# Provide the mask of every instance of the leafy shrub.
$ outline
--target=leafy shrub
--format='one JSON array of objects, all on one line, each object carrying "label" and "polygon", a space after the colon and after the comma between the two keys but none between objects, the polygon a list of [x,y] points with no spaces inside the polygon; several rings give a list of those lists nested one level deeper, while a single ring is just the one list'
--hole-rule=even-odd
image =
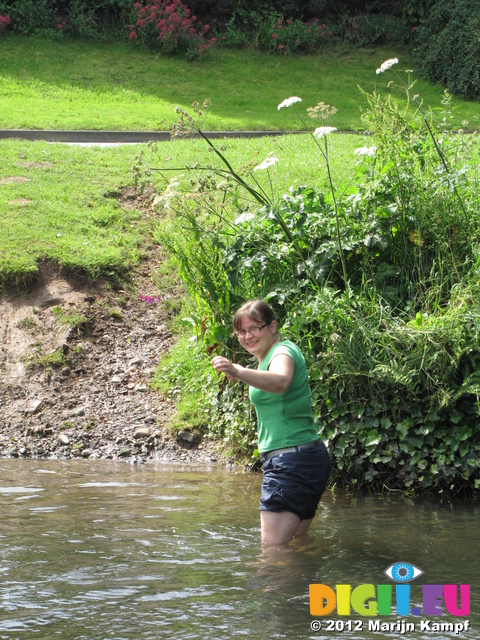
[{"label": "leafy shrub", "polygon": [[20,0],[9,8],[12,25],[13,30],[23,35],[28,35],[42,33],[47,33],[56,29],[56,17],[57,15],[55,6],[47,0]]},{"label": "leafy shrub", "polygon": [[144,5],[140,2],[136,2],[135,6],[138,12],[138,18],[135,25],[131,25],[130,40],[139,41],[145,46],[153,50],[166,54],[181,52],[186,53],[189,58],[200,58],[207,49],[215,44],[216,38],[211,36],[208,40],[209,24],[202,25],[186,6],[179,0],[155,0],[151,2],[147,0]]},{"label": "leafy shrub", "polygon": [[437,0],[403,0],[402,5],[402,17],[404,24],[412,28],[416,28],[420,25],[423,24],[429,11],[436,1]]},{"label": "leafy shrub", "polygon": [[[276,311],[283,333],[300,345],[308,364],[318,431],[328,444],[335,465],[334,480],[341,484],[361,487],[472,493],[480,487],[479,472],[480,430],[480,286],[480,226],[477,176],[478,154],[471,142],[445,131],[438,138],[429,115],[424,113],[409,77],[399,80],[414,111],[378,94],[365,94],[368,106],[364,117],[374,145],[358,149],[358,172],[347,190],[337,190],[329,177],[330,191],[324,192],[310,186],[298,187],[279,197],[262,188],[254,170],[268,171],[278,159],[271,156],[259,165],[236,171],[210,140],[206,140],[220,164],[192,179],[189,194],[169,188],[180,233],[171,233],[162,220],[162,232],[197,305],[191,320],[206,354],[221,352],[236,362],[252,364],[231,337],[231,315],[243,300],[260,296],[268,299]],[[247,455],[255,455],[254,420],[243,386],[207,376],[202,396],[216,435],[234,442]],[[312,135],[330,176],[327,135],[333,129],[321,126]],[[334,111],[322,102],[308,112],[323,119]],[[182,112],[182,126],[190,126],[202,135],[193,118]],[[300,99],[296,96],[278,106],[295,108]],[[396,63],[397,59],[387,61],[376,71],[383,73]]]},{"label": "leafy shrub", "polygon": [[283,19],[281,15],[272,13],[264,20],[257,33],[257,41],[261,48],[274,52],[281,53],[304,52],[312,52],[319,48],[322,42],[326,40],[332,39],[333,31],[329,28],[317,18],[314,19],[310,22],[303,22],[297,19]]},{"label": "leafy shrub", "polygon": [[339,31],[343,41],[357,46],[384,45],[395,43],[406,44],[412,37],[414,33],[411,26],[406,26],[400,17],[388,14],[380,13],[365,13],[351,16],[347,15],[342,21],[339,27]]},{"label": "leafy shrub", "polygon": [[231,47],[240,48],[246,45],[249,39],[247,31],[237,26],[236,21],[236,17],[234,14],[231,19],[227,23],[221,37],[221,41],[224,46]]},{"label": "leafy shrub", "polygon": [[418,31],[419,35],[418,64],[419,72],[429,81],[442,84],[451,92],[468,99],[480,100],[480,4],[474,0],[437,0],[428,14],[424,24]]},{"label": "leafy shrub", "polygon": [[88,38],[96,38],[107,33],[116,34],[124,29],[124,22],[129,18],[132,6],[131,0],[57,0],[12,0],[8,2],[0,2],[0,13],[7,10],[12,20],[12,31],[25,35],[40,35],[44,37],[61,37],[64,33],[75,37]]}]

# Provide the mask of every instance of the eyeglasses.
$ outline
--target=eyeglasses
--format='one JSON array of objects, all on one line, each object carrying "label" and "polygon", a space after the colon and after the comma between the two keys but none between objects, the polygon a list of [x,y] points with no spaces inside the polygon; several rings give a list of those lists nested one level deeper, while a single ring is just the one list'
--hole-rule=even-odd
[{"label": "eyeglasses", "polygon": [[239,330],[234,332],[237,337],[240,338],[244,338],[248,332],[252,335],[254,335],[258,333],[266,326],[270,324],[270,322],[264,324],[260,326],[254,326],[250,327],[246,330]]}]

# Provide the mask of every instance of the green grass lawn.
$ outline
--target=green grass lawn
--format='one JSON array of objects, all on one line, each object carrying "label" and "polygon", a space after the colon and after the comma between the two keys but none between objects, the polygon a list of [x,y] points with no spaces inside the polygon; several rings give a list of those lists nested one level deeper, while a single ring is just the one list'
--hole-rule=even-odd
[{"label": "green grass lawn", "polygon": [[[212,100],[211,110],[203,128],[213,130],[253,130],[300,129],[302,125],[289,108],[277,111],[277,105],[287,97],[298,94],[303,100],[301,111],[322,101],[337,108],[338,112],[328,123],[342,130],[356,130],[362,127],[360,116],[366,101],[358,87],[371,91],[389,92],[402,97],[404,93],[388,85],[397,72],[405,78],[404,70],[413,66],[412,57],[405,52],[384,48],[359,50],[331,49],[314,56],[278,56],[251,50],[218,49],[200,63],[191,63],[179,57],[159,57],[129,45],[68,41],[59,42],[12,36],[0,39],[0,128],[154,130],[168,130],[175,119],[174,105],[189,108],[193,101]],[[480,104],[455,99],[454,103],[458,110],[451,124],[457,126],[464,120],[476,128],[480,114]],[[423,99],[425,108],[439,108],[444,88],[419,81],[415,89]],[[401,62],[395,69],[381,75],[375,74],[382,61],[397,56]]]},{"label": "green grass lawn", "polygon": [[[21,281],[37,270],[37,260],[47,259],[80,271],[93,278],[101,274],[126,273],[137,264],[143,251],[151,242],[155,220],[136,208],[122,206],[118,198],[123,187],[133,186],[132,167],[139,152],[143,149],[145,161],[153,167],[168,169],[179,168],[175,171],[152,172],[152,181],[160,191],[174,173],[183,173],[187,182],[188,174],[182,167],[196,163],[207,166],[216,160],[202,140],[179,140],[153,145],[129,145],[103,148],[71,146],[55,143],[2,140],[0,144],[2,163],[0,171],[0,283]],[[235,168],[260,163],[270,153],[276,154],[280,161],[270,173],[275,194],[282,195],[292,184],[316,184],[322,188],[326,181],[325,167],[317,153],[309,135],[294,135],[282,137],[247,139],[229,139],[219,142]],[[334,179],[340,185],[348,180],[358,159],[352,154],[355,148],[364,144],[364,137],[339,134],[329,138]],[[270,189],[266,172],[256,172],[254,176]]]},{"label": "green grass lawn", "polygon": [[[179,58],[158,57],[125,45],[70,41],[58,42],[12,37],[0,39],[0,128],[107,129],[168,130],[176,117],[174,104],[189,108],[191,102],[211,97],[213,105],[203,128],[215,130],[296,129],[303,127],[291,108],[278,111],[277,104],[293,94],[303,98],[299,111],[323,101],[339,109],[327,124],[351,131],[361,127],[360,112],[367,105],[358,85],[368,90],[396,91],[387,85],[395,73],[376,75],[375,70],[385,59],[398,55],[400,72],[412,64],[407,55],[386,48],[348,52],[339,50],[312,56],[279,57],[250,50],[235,51],[219,49],[199,65]],[[6,140],[0,142],[0,283],[17,281],[36,271],[38,259],[50,259],[95,277],[102,273],[124,273],[137,264],[145,245],[152,242],[152,220],[139,209],[122,207],[117,196],[123,187],[133,185],[131,170],[137,154],[143,149],[146,161],[153,167],[182,169],[186,164],[209,164],[215,160],[202,140],[178,140],[151,146],[127,146],[111,148],[70,147],[66,145]],[[235,168],[258,164],[273,152],[280,161],[270,173],[275,194],[280,195],[293,185],[312,184],[325,187],[326,169],[309,136],[297,135],[275,138],[229,139],[220,143]],[[354,149],[365,144],[365,137],[337,134],[329,137],[333,175],[337,186],[349,182],[356,160]],[[479,104],[454,100],[458,110],[451,124],[476,123],[480,114]],[[443,88],[418,82],[415,88],[427,105],[439,107]],[[160,190],[171,172],[151,173]],[[270,189],[266,172],[255,172],[255,176]],[[319,121],[310,121],[314,128]]]}]

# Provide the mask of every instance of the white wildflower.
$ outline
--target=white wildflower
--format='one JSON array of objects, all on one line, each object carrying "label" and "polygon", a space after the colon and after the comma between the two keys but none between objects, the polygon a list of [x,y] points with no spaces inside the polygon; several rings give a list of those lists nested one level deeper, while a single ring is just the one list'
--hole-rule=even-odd
[{"label": "white wildflower", "polygon": [[355,149],[354,154],[355,155],[370,156],[374,156],[376,152],[376,148],[375,146],[371,147],[367,147],[366,146],[359,148]]},{"label": "white wildflower", "polygon": [[391,67],[399,62],[398,58],[392,58],[394,59],[389,59],[384,62],[381,66],[381,67],[376,70],[377,75],[378,74],[382,73],[391,68]]},{"label": "white wildflower", "polygon": [[276,156],[272,155],[268,157],[261,163],[254,168],[255,171],[260,170],[265,170],[269,168],[271,166],[275,165],[279,160]]},{"label": "white wildflower", "polygon": [[298,102],[302,102],[302,99],[298,97],[294,96],[285,100],[281,103],[278,106],[278,110],[279,110],[285,107],[289,107]]},{"label": "white wildflower", "polygon": [[166,211],[170,209],[172,200],[174,200],[178,195],[180,186],[179,181],[180,178],[184,177],[184,173],[179,176],[172,178],[169,182],[163,194],[156,196],[153,201],[153,206],[156,210],[160,209],[164,209]]},{"label": "white wildflower", "polygon": [[254,214],[250,213],[243,213],[235,219],[235,224],[238,225],[248,222],[254,219],[255,218]]},{"label": "white wildflower", "polygon": [[337,127],[332,127],[322,126],[324,127],[320,127],[316,128],[313,135],[317,138],[320,138],[329,134],[335,131],[337,131]]}]

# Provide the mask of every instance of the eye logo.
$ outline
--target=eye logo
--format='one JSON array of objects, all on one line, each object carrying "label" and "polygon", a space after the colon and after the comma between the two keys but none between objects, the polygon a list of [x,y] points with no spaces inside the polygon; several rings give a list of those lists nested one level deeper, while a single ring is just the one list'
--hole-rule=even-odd
[{"label": "eye logo", "polygon": [[417,578],[425,572],[412,564],[404,562],[397,562],[392,564],[384,570],[384,574],[390,579],[398,583],[407,583]]}]

